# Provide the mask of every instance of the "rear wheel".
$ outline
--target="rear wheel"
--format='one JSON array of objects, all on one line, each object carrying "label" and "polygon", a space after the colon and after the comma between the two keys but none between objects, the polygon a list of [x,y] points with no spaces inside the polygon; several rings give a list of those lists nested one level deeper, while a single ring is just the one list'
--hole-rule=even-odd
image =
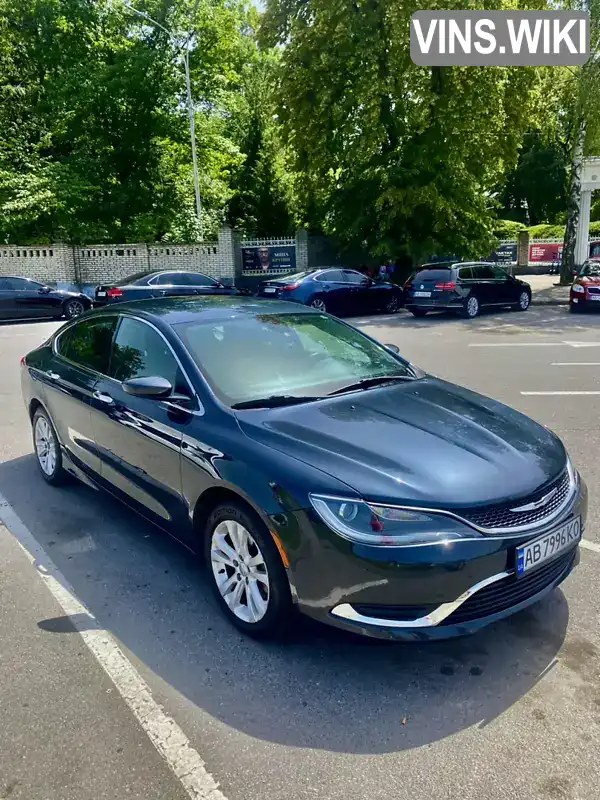
[{"label": "rear wheel", "polygon": [[278,549],[268,531],[260,520],[235,502],[220,504],[208,518],[205,534],[205,553],[211,587],[224,614],[238,629],[256,638],[276,638],[284,634],[293,616],[293,607],[289,583]]},{"label": "rear wheel", "polygon": [[399,310],[400,306],[400,299],[396,296],[389,299],[385,307],[385,312],[391,314],[395,313]]},{"label": "rear wheel", "polygon": [[410,311],[415,317],[420,318],[425,317],[428,312],[426,309],[416,308],[410,308]]},{"label": "rear wheel", "polygon": [[469,295],[465,302],[463,309],[462,315],[467,318],[472,319],[479,315],[480,309],[480,305],[478,300],[475,295]]},{"label": "rear wheel", "polygon": [[34,446],[38,466],[44,479],[51,485],[59,485],[67,481],[69,477],[62,464],[62,456],[59,441],[53,426],[48,416],[44,410],[40,408],[35,413],[32,421]]},{"label": "rear wheel", "polygon": [[321,298],[316,298],[311,300],[309,304],[310,307],[314,308],[319,311],[323,312],[327,312],[327,307],[325,301]]},{"label": "rear wheel", "polygon": [[520,294],[517,302],[513,308],[517,311],[524,311],[528,309],[531,301],[530,293],[524,290]]}]

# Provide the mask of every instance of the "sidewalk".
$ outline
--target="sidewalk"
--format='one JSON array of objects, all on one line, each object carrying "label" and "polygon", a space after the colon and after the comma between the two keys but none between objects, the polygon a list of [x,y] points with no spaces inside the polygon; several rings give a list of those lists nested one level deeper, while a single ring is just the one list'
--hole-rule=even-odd
[{"label": "sidewalk", "polygon": [[539,305],[568,305],[570,288],[569,286],[557,286],[559,279],[559,275],[525,275],[520,278],[529,283],[532,289],[532,304]]}]

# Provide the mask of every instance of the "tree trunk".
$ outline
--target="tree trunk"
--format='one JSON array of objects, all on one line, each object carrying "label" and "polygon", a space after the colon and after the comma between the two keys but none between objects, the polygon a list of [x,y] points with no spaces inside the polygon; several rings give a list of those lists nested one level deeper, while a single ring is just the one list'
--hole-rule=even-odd
[{"label": "tree trunk", "polygon": [[581,192],[581,173],[583,153],[583,148],[586,132],[585,122],[582,118],[579,124],[574,150],[573,160],[570,178],[568,202],[568,210],[560,273],[560,285],[567,285],[572,282],[575,264],[575,254],[576,238],[580,214]]}]

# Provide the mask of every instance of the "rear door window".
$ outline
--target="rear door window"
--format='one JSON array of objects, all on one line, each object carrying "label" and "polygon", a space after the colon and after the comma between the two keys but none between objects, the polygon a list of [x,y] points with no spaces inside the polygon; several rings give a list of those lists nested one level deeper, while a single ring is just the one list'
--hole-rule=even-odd
[{"label": "rear door window", "polygon": [[102,374],[108,374],[108,369],[112,339],[116,323],[116,317],[110,317],[86,320],[73,325],[58,337],[56,344],[56,350],[58,354],[80,366]]},{"label": "rear door window", "polygon": [[476,280],[489,280],[494,278],[494,273],[490,265],[480,265],[473,267],[473,275]]}]

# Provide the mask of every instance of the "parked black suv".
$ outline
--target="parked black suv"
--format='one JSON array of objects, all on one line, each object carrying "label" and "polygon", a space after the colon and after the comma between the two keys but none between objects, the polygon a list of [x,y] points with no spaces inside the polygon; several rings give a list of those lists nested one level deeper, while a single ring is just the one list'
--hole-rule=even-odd
[{"label": "parked black suv", "polygon": [[487,263],[465,263],[445,262],[425,265],[405,283],[406,299],[405,304],[415,317],[424,317],[429,311],[446,310],[454,310],[469,318],[477,317],[481,308],[508,306],[523,312],[529,307],[531,300],[531,287],[527,283],[512,276],[499,266]]}]

